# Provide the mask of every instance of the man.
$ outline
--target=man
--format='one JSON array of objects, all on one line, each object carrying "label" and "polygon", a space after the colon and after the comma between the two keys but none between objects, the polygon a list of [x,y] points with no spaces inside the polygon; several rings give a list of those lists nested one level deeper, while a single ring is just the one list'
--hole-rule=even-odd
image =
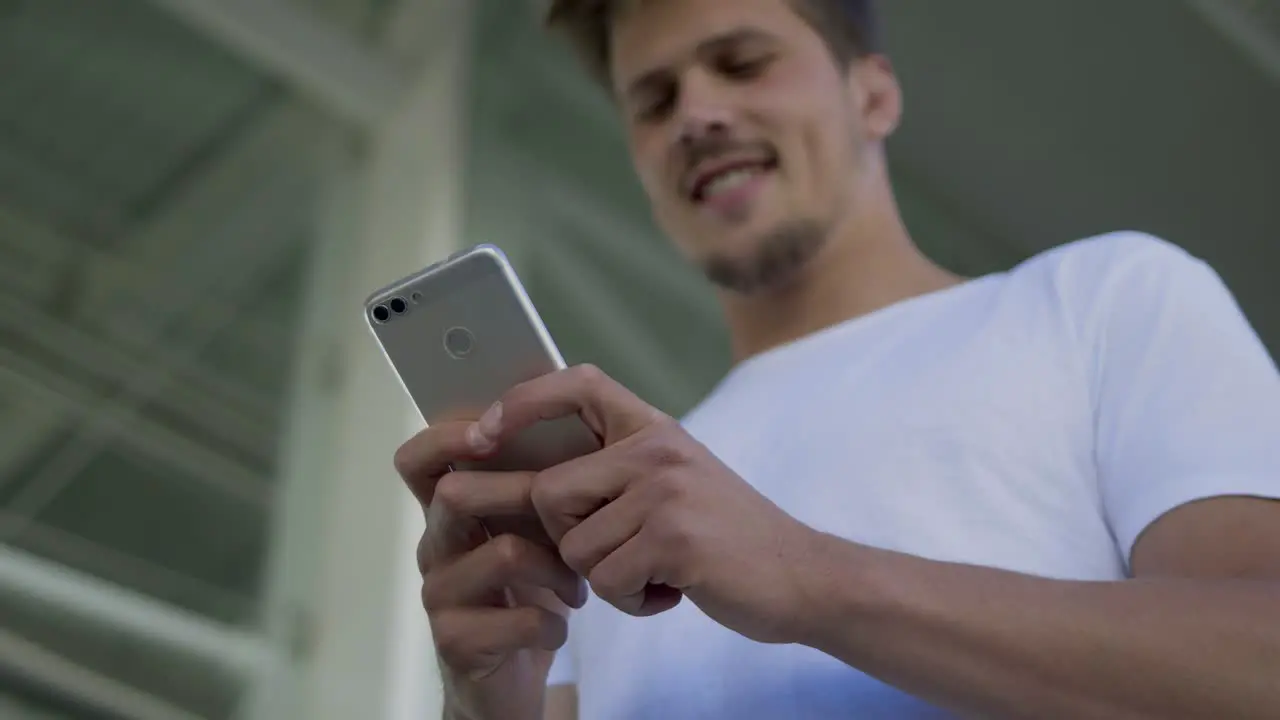
[{"label": "man", "polygon": [[[964,281],[935,266],[914,248],[895,208],[882,147],[899,121],[901,98],[889,61],[878,53],[869,2],[853,0],[563,1],[553,9],[553,23],[567,30],[617,99],[637,171],[663,229],[718,287],[738,363],[682,425],[656,411],[594,368],[575,368],[518,386],[475,423],[442,423],[402,447],[396,467],[428,509],[428,530],[419,549],[425,603],[441,660],[449,718],[480,720],[598,718],[1280,718],[1280,481],[1280,375],[1227,291],[1208,267],[1158,239],[1127,232],[1072,243],[999,275]],[[577,413],[601,438],[603,450],[540,473],[449,473],[453,461],[483,456],[533,421]],[[487,538],[481,520],[523,516],[535,530]]]}]

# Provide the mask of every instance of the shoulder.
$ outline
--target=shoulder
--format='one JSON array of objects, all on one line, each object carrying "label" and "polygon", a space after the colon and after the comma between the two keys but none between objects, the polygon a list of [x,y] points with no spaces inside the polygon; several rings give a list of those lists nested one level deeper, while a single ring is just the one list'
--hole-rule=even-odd
[{"label": "shoulder", "polygon": [[1169,309],[1212,308],[1235,313],[1234,302],[1220,277],[1207,263],[1175,244],[1151,234],[1137,231],[1118,231],[1070,242],[1039,254],[1021,264],[1010,273],[1015,284],[1034,285],[1047,291],[1078,332],[1088,335],[1119,318],[1152,319],[1153,314]]},{"label": "shoulder", "polygon": [[1138,231],[1117,231],[1070,242],[1041,253],[1024,262],[1012,271],[1013,275],[1027,274],[1050,278],[1065,291],[1094,292],[1144,276],[1178,277],[1212,272],[1204,262],[1177,245],[1151,234]]}]

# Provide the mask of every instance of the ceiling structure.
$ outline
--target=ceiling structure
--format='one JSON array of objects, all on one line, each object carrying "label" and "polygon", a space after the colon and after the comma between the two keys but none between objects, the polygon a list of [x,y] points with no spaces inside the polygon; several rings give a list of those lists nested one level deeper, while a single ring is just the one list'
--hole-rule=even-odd
[{"label": "ceiling structure", "polygon": [[[395,0],[0,0],[0,309],[0,581],[0,715],[20,706],[33,717],[112,717],[49,686],[54,676],[110,683],[140,716],[229,718],[238,681],[213,664],[176,660],[120,629],[89,622],[74,607],[52,608],[11,580],[27,579],[74,604],[75,587],[40,573],[58,567],[148,600],[156,618],[226,652],[251,654],[293,348],[323,172],[315,148],[334,132],[358,138],[395,99],[406,60],[371,51]],[[1218,267],[1273,350],[1280,346],[1280,294],[1271,278],[1280,250],[1280,15],[1263,3],[1153,0],[1057,2],[900,0],[885,4],[890,47],[908,97],[906,119],[889,152],[907,222],[928,253],[963,273],[996,271],[1057,243],[1116,228],[1146,229],[1180,243]],[[553,334],[569,359],[595,361],[659,406],[680,413],[714,382],[729,361],[712,296],[653,229],[607,102],[536,25],[532,5],[489,0],[477,4],[466,206],[467,241],[510,246]],[[288,52],[299,44],[327,49],[307,56]]]},{"label": "ceiling structure", "polygon": [[[45,0],[0,5],[0,277],[0,547],[6,578],[42,578],[34,558],[119,587],[156,604],[140,623],[161,627],[169,616],[183,628],[240,632],[255,621],[300,292],[306,274],[319,174],[315,144],[336,121],[318,105],[157,4],[122,0]],[[34,652],[45,651],[57,678],[64,660],[122,688],[138,687],[174,706],[226,718],[238,691],[221,672],[156,654],[150,645],[38,601],[47,599],[9,587],[0,596],[0,672],[33,703],[47,677],[23,678],[13,667],[43,667]],[[381,5],[316,1],[306,8],[335,32],[360,36]],[[58,597],[76,598],[74,586]]]}]

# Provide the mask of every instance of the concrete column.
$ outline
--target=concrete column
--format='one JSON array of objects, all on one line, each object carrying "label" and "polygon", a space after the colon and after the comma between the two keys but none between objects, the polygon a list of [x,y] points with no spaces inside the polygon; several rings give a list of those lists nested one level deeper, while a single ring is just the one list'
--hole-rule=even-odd
[{"label": "concrete column", "polygon": [[[331,184],[321,211],[323,219],[299,351],[298,384],[278,506],[278,525],[263,626],[273,642],[291,652],[293,663],[273,678],[264,678],[247,703],[244,716],[260,720],[303,718],[310,720],[418,720],[440,716],[440,684],[422,607],[414,551],[422,529],[421,510],[393,472],[393,450],[422,425],[364,324],[361,302],[368,293],[467,244],[461,225],[462,180],[468,2],[402,2],[407,21],[392,24],[393,33],[412,27],[437,28],[430,38],[418,36],[416,48],[429,48],[397,109],[353,150],[341,141],[334,143]],[[449,24],[415,22],[426,9]],[[409,39],[392,37],[390,44],[408,43]]]}]

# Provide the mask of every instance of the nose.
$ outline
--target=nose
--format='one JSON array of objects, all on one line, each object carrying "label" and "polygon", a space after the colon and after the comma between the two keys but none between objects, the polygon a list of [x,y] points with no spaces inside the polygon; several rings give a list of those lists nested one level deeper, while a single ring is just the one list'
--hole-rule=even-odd
[{"label": "nose", "polygon": [[678,145],[686,147],[707,137],[727,134],[733,122],[733,113],[726,93],[715,80],[700,72],[690,72],[683,82],[676,110],[676,122],[672,124],[676,135],[674,139]]}]

